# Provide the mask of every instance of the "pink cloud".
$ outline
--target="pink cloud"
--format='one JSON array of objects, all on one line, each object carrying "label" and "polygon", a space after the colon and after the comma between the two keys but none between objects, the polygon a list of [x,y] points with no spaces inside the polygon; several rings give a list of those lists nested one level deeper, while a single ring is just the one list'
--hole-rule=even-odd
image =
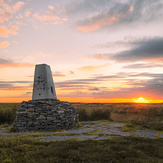
[{"label": "pink cloud", "polygon": [[1,5],[5,2],[3,0],[0,0],[0,5]]},{"label": "pink cloud", "polygon": [[5,47],[9,46],[9,42],[5,41],[1,43],[0,44],[0,48],[5,48]]},{"label": "pink cloud", "polygon": [[12,62],[10,63],[0,64],[0,69],[5,68],[11,67],[16,68],[27,67],[31,68],[29,67],[34,67],[35,65],[36,64],[26,63],[16,63]]},{"label": "pink cloud", "polygon": [[89,55],[88,58],[93,58],[101,60],[101,59],[105,59],[106,58],[106,54],[95,54],[93,55]]},{"label": "pink cloud", "polygon": [[25,16],[28,17],[31,15],[31,12],[28,8],[25,13]]},{"label": "pink cloud", "polygon": [[16,26],[12,26],[11,29],[9,29],[5,26],[0,26],[0,37],[8,38],[8,36],[9,34],[16,35],[18,30],[20,29]]},{"label": "pink cloud", "polygon": [[85,32],[88,32],[96,30],[102,27],[102,26],[109,25],[113,24],[117,19],[114,17],[110,17],[112,18],[106,18],[92,22],[91,22],[87,25],[81,26],[76,29],[81,31]]},{"label": "pink cloud", "polygon": [[16,12],[20,10],[20,9],[24,4],[25,3],[20,1],[16,3],[13,7],[14,11]]},{"label": "pink cloud", "polygon": [[54,9],[54,7],[53,6],[49,6],[49,8],[52,12]]},{"label": "pink cloud", "polygon": [[36,13],[32,16],[36,19],[42,21],[53,21],[60,20],[60,18],[56,16],[51,15],[47,15],[41,16],[37,13]]},{"label": "pink cloud", "polygon": [[68,19],[57,17],[59,16],[54,15],[54,7],[53,6],[49,6],[49,10],[42,16],[38,13],[33,14],[33,16],[35,19],[40,21],[44,23],[45,25],[47,23],[58,24],[62,23],[68,20]]},{"label": "pink cloud", "polygon": [[102,65],[93,65],[85,66],[77,69],[87,71],[91,71],[95,69],[97,69],[108,66],[111,64],[106,64]]},{"label": "pink cloud", "polygon": [[0,0],[0,6],[2,6],[2,8],[0,8],[0,23],[4,23],[2,22],[7,21],[12,17],[12,8],[8,5],[6,3],[5,4],[3,0]]},{"label": "pink cloud", "polygon": [[18,2],[13,6],[12,7],[10,6],[2,0],[0,0],[0,6],[2,6],[0,9],[0,23],[3,23],[4,21],[8,21],[9,19],[13,17],[14,13],[20,10],[20,9],[24,4],[25,3],[20,1]]}]

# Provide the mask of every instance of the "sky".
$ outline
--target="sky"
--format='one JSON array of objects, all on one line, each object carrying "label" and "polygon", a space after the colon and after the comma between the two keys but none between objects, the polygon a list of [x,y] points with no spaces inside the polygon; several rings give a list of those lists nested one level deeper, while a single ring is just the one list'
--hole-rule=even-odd
[{"label": "sky", "polygon": [[59,100],[73,102],[99,102],[110,103],[133,102],[140,102],[163,103],[163,29],[163,0],[24,0],[20,1],[16,0],[0,0],[0,102],[18,102],[32,100],[32,95],[35,65],[38,64],[47,64],[51,66],[57,97]]}]

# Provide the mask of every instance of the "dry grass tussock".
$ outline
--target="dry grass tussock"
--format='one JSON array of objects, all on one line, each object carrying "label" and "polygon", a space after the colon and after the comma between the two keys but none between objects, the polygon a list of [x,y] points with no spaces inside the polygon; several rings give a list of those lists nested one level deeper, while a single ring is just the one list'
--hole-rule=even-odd
[{"label": "dry grass tussock", "polygon": [[[163,130],[163,104],[138,104],[134,103],[120,104],[97,103],[73,103],[73,104],[78,111],[79,113],[79,120],[82,121],[89,121],[106,120],[118,122],[131,123],[135,125],[138,125],[145,128],[156,130]],[[0,104],[0,124],[4,124],[6,123],[11,125],[14,120],[16,115],[16,110],[18,109],[19,105],[20,104]]]}]

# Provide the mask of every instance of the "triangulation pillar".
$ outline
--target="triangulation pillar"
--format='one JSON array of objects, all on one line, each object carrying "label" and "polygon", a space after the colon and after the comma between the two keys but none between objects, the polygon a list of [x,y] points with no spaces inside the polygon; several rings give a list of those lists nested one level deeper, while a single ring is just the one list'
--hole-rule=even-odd
[{"label": "triangulation pillar", "polygon": [[35,73],[34,78],[33,91],[32,100],[43,99],[57,99],[55,89],[53,80],[51,70],[49,65],[45,64],[39,64],[35,66]]}]

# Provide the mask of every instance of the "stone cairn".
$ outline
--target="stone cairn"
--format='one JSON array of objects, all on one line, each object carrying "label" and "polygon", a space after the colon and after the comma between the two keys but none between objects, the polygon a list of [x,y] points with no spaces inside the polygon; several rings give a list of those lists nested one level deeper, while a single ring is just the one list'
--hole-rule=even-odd
[{"label": "stone cairn", "polygon": [[62,102],[56,99],[42,99],[38,100],[32,100],[27,102],[23,101],[20,106],[16,114],[16,118],[13,124],[14,128],[15,128],[16,132],[34,131],[43,130],[52,130],[61,129],[65,130],[77,127],[79,118],[77,110],[73,107],[73,105],[67,102]]}]

